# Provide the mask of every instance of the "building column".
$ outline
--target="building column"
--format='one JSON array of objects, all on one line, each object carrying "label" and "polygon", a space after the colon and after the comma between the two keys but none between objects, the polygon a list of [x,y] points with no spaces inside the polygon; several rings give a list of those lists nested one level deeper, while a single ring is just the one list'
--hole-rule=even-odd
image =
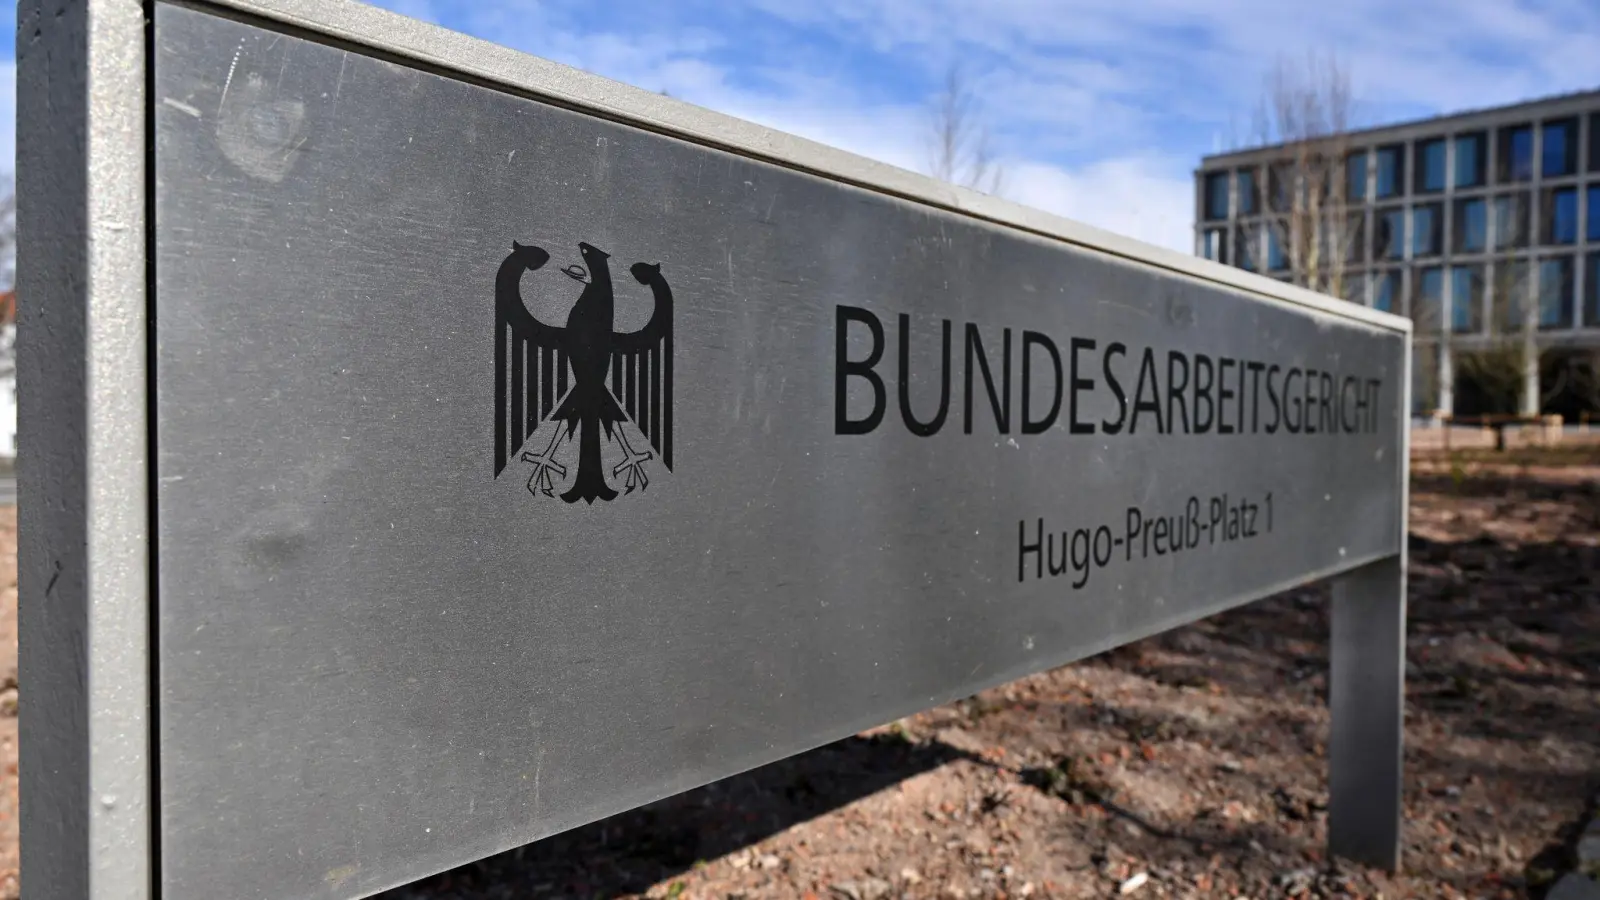
[{"label": "building column", "polygon": [[1438,397],[1437,410],[1447,416],[1453,414],[1453,370],[1452,347],[1445,335],[1441,335],[1439,346],[1438,371]]},{"label": "building column", "polygon": [[1523,337],[1524,356],[1523,387],[1519,415],[1534,416],[1539,414],[1541,397],[1540,384],[1539,350],[1537,339],[1540,289],[1539,284],[1540,277],[1539,268],[1536,261],[1530,261],[1530,280],[1532,284],[1524,310]]}]

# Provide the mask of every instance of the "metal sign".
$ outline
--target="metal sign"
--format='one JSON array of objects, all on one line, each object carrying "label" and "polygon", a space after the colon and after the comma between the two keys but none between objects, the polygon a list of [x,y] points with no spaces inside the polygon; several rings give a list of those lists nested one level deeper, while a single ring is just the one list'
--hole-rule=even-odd
[{"label": "metal sign", "polygon": [[1343,574],[1334,621],[1333,849],[1385,865],[1396,862],[1409,325],[1404,320],[1082,228],[350,3],[239,2],[154,5],[149,25],[114,1],[39,16],[39,36],[21,45],[23,297],[23,460],[24,872],[36,896],[355,898],[807,749],[876,724],[1313,580]]}]

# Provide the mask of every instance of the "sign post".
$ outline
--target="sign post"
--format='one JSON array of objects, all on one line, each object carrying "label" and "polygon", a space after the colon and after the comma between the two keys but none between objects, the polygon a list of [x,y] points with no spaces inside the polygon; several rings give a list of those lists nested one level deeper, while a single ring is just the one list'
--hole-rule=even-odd
[{"label": "sign post", "polygon": [[37,898],[357,898],[839,739],[877,724],[1316,580],[1334,577],[1330,850],[1378,866],[1398,865],[1409,336],[1408,321],[1091,229],[344,0],[215,0],[55,4],[23,0],[19,43],[22,431],[23,875]]}]

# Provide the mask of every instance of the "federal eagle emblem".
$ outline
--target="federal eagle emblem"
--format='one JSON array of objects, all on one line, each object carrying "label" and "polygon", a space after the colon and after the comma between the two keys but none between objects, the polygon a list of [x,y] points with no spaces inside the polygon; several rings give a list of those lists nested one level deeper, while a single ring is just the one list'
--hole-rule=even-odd
[{"label": "federal eagle emblem", "polygon": [[[614,500],[619,494],[612,482],[620,479],[623,495],[649,488],[646,464],[657,458],[666,470],[672,470],[673,299],[658,263],[636,262],[629,268],[634,280],[650,289],[655,305],[647,325],[634,332],[615,332],[610,255],[587,243],[578,243],[581,261],[560,270],[583,286],[562,328],[540,321],[523,301],[520,282],[525,272],[541,269],[551,257],[543,248],[513,242],[513,249],[499,267],[496,285],[496,418],[495,479],[499,478],[514,457],[531,465],[526,488],[535,496],[555,497],[558,485],[567,488],[558,496],[568,503]],[[522,451],[524,445],[546,421],[554,426],[543,449]],[[577,441],[576,469],[567,483],[569,466],[558,459],[558,449]],[[620,459],[606,471],[601,439],[620,448]],[[636,447],[627,432],[631,425],[645,441]]]}]

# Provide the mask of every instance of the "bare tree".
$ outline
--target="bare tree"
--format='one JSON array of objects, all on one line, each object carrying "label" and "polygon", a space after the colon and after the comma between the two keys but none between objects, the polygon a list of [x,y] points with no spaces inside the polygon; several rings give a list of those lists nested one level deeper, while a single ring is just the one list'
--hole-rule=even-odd
[{"label": "bare tree", "polygon": [[1266,78],[1263,96],[1255,114],[1256,138],[1261,145],[1281,145],[1284,153],[1265,169],[1263,222],[1269,239],[1276,243],[1293,283],[1337,297],[1347,296],[1345,267],[1358,257],[1362,237],[1360,203],[1364,197],[1365,180],[1356,186],[1364,196],[1347,197],[1347,165],[1353,101],[1348,72],[1333,55],[1323,58],[1312,52],[1301,64],[1281,56]]},{"label": "bare tree", "polygon": [[953,65],[947,70],[943,87],[934,104],[931,119],[929,174],[939,179],[990,194],[998,194],[1003,187],[1004,171],[994,158],[989,128],[984,120],[981,104],[964,71],[959,65]]}]

